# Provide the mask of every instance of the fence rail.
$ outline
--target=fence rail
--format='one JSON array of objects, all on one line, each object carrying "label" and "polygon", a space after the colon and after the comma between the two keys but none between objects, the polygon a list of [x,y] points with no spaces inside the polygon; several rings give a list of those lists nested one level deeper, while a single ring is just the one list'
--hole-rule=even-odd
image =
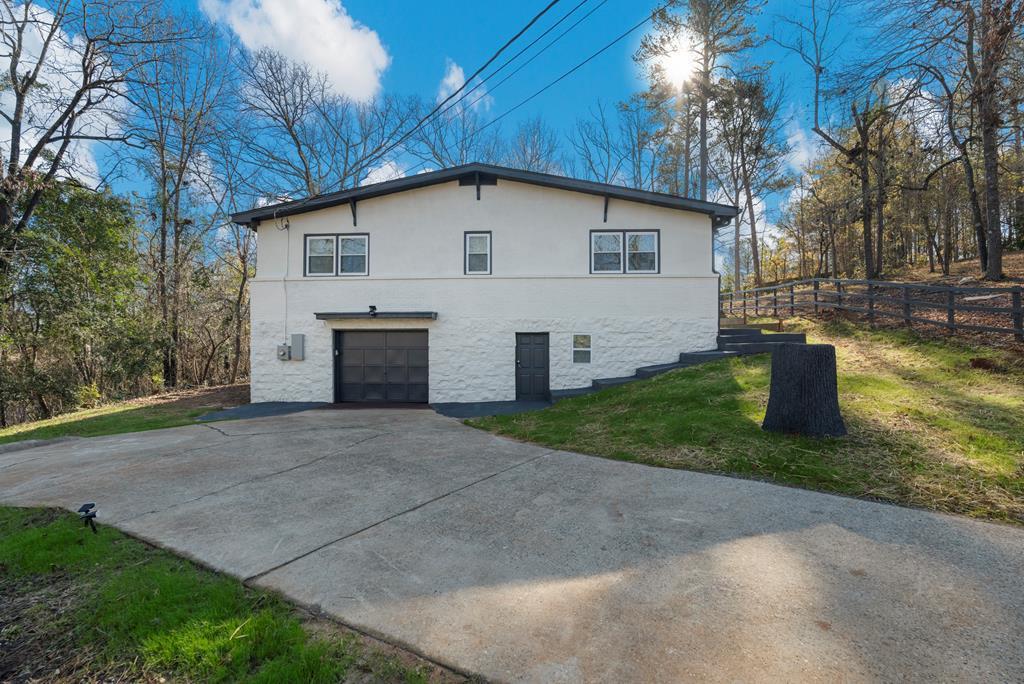
[{"label": "fence rail", "polygon": [[1017,340],[1024,341],[1024,310],[1022,306],[1022,288],[968,287],[929,285],[871,280],[814,278],[777,285],[720,294],[720,314],[736,317],[765,316],[779,317],[779,312],[795,315],[797,311],[818,313],[825,310],[836,310],[864,314],[873,325],[878,318],[896,319],[908,326],[915,324],[938,326],[951,331],[972,331],[1015,335]]}]

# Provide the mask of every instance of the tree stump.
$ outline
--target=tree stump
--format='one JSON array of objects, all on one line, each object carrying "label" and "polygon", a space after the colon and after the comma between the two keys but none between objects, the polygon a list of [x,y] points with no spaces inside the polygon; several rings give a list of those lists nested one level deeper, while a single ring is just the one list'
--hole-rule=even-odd
[{"label": "tree stump", "polygon": [[781,343],[772,351],[770,393],[766,415],[762,425],[763,430],[821,437],[839,437],[847,433],[839,408],[835,348],[831,345],[811,345],[796,343]]}]

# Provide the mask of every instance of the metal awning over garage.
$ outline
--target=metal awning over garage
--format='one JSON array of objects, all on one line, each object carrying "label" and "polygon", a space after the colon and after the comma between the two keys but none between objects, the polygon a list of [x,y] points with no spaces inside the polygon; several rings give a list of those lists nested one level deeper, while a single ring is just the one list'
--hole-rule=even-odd
[{"label": "metal awning over garage", "polygon": [[378,311],[371,309],[370,311],[354,312],[329,312],[315,313],[316,319],[321,320],[375,319],[419,319],[436,320],[438,315],[437,312],[427,311],[414,311],[410,312],[402,311]]}]

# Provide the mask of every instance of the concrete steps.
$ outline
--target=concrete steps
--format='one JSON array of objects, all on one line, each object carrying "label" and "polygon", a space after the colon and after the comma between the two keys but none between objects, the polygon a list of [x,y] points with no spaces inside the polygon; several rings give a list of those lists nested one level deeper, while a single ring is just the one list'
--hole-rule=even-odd
[{"label": "concrete steps", "polygon": [[551,391],[552,400],[556,401],[561,399],[585,395],[599,390],[653,377],[676,369],[690,367],[704,363],[730,357],[770,352],[780,343],[807,343],[804,333],[787,333],[765,332],[765,326],[756,325],[741,327],[724,327],[720,329],[717,339],[717,349],[698,352],[681,353],[677,362],[659,364],[637,368],[634,375],[621,377],[595,379],[590,387],[585,387]]}]

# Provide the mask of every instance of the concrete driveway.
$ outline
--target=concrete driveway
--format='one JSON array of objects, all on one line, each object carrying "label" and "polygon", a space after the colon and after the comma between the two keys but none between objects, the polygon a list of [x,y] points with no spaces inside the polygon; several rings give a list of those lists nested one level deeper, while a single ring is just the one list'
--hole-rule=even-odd
[{"label": "concrete driveway", "polygon": [[85,500],[98,501],[101,521],[334,615],[340,620],[462,670],[498,680],[539,682],[729,680],[1024,680],[1024,529],[734,479],[647,467],[556,451],[498,438],[425,410],[314,410],[297,414],[82,440],[0,454],[0,504],[76,507]]}]

